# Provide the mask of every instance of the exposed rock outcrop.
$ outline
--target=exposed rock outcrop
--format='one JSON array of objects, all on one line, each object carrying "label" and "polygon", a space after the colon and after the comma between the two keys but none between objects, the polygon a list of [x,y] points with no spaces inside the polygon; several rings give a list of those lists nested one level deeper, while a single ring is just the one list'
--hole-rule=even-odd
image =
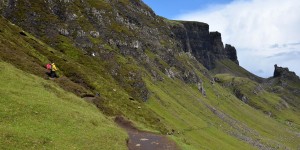
[{"label": "exposed rock outcrop", "polygon": [[277,66],[277,64],[274,65],[275,68],[273,77],[275,78],[278,77],[283,77],[290,78],[299,79],[299,78],[296,74],[295,72],[289,71],[289,69],[287,68]]},{"label": "exposed rock outcrop", "polygon": [[227,54],[227,58],[228,58],[234,62],[239,65],[239,62],[237,57],[237,53],[235,47],[232,46],[228,44],[226,44],[225,47],[225,51]]},{"label": "exposed rock outcrop", "polygon": [[199,62],[201,62],[205,67],[209,69],[213,69],[215,66],[215,62],[218,60],[227,58],[232,60],[233,61],[238,64],[239,63],[237,59],[236,51],[234,47],[230,45],[226,44],[226,46],[224,47],[221,36],[221,33],[217,32],[209,32],[209,25],[205,23],[197,22],[184,21],[180,21],[179,24],[177,24],[173,25],[172,30],[175,36],[176,40],[178,40],[180,44],[181,50],[182,48],[185,52],[189,52],[193,54]]},{"label": "exposed rock outcrop", "polygon": [[204,88],[202,83],[198,83],[198,89],[205,98],[206,96],[206,90]]},{"label": "exposed rock outcrop", "polygon": [[246,95],[245,95],[241,92],[242,91],[238,89],[234,89],[234,93],[238,99],[239,99],[245,103],[248,104],[249,102],[249,100]]}]

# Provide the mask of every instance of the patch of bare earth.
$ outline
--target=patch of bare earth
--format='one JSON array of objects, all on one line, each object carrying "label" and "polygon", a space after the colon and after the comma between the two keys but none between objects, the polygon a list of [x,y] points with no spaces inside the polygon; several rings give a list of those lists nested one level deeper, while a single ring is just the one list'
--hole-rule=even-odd
[{"label": "patch of bare earth", "polygon": [[141,131],[134,127],[131,122],[126,120],[122,117],[116,117],[115,122],[120,126],[126,130],[129,136],[128,145],[129,150],[179,150],[179,149],[175,142],[174,142],[170,140],[165,136],[143,131]]}]

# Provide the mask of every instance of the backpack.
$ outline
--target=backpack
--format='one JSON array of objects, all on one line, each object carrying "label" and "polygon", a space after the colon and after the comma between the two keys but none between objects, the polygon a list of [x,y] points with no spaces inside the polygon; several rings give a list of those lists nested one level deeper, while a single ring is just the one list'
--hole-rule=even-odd
[{"label": "backpack", "polygon": [[46,64],[46,68],[47,70],[51,70],[52,68],[51,64]]}]

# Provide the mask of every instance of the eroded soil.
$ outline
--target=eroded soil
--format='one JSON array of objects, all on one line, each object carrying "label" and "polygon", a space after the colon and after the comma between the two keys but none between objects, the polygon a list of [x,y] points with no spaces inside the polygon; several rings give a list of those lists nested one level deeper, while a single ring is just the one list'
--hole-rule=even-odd
[{"label": "eroded soil", "polygon": [[127,131],[129,135],[128,146],[129,150],[179,150],[179,149],[175,142],[174,142],[170,140],[165,136],[164,135],[160,135],[153,133],[142,131],[139,130],[132,125],[132,123],[126,120],[122,117],[116,117],[115,121],[116,123]]}]

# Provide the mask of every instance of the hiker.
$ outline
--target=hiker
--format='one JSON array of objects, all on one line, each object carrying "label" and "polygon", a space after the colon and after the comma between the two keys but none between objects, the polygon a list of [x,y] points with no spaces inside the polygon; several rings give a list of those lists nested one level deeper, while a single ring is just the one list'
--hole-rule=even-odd
[{"label": "hiker", "polygon": [[58,78],[57,74],[56,73],[56,72],[58,69],[54,63],[51,63],[51,67],[50,76],[52,78]]},{"label": "hiker", "polygon": [[47,65],[45,66],[47,70],[48,70],[50,71],[45,73],[49,76],[50,76],[52,71],[51,72],[52,67],[51,69],[51,63],[47,63],[49,64],[45,64]]}]

